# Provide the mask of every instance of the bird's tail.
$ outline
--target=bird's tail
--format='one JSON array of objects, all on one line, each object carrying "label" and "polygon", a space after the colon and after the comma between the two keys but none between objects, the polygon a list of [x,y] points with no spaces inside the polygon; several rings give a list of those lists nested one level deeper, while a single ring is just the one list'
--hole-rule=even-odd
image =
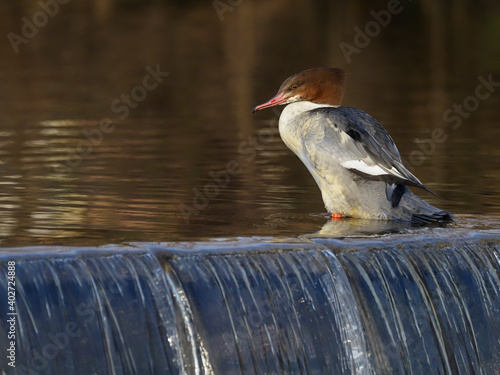
[{"label": "bird's tail", "polygon": [[454,221],[454,216],[450,212],[436,208],[419,197],[408,191],[405,195],[401,202],[405,209],[409,210],[411,213],[411,220],[412,224],[419,225],[432,224],[430,223],[445,224]]},{"label": "bird's tail", "polygon": [[440,210],[436,208],[436,211],[430,214],[413,214],[411,219],[411,223],[417,225],[422,225],[434,223],[443,224],[449,223],[454,221],[454,216],[449,212],[444,210]]}]

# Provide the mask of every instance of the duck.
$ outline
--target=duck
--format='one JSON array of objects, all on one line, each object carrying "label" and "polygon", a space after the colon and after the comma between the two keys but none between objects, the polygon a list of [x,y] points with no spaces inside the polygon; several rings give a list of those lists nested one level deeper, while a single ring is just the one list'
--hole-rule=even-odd
[{"label": "duck", "polygon": [[450,222],[455,219],[450,212],[436,208],[413,193],[410,188],[418,188],[435,194],[407,169],[393,140],[380,122],[362,110],[342,105],[346,82],[346,72],[339,68],[320,67],[306,70],[291,76],[282,83],[276,95],[266,102],[253,108],[253,112],[280,105],[285,105],[279,119],[279,134],[285,144],[302,162],[311,174],[319,188],[326,208],[334,220],[349,217],[364,219],[408,221],[417,224]]}]

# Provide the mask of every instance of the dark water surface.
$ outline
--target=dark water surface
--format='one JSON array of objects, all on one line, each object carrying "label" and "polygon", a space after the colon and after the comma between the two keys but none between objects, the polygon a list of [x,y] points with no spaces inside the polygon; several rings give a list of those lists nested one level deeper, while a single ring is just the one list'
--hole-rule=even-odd
[{"label": "dark water surface", "polygon": [[383,123],[396,142],[407,165],[439,197],[418,193],[439,207],[459,215],[459,226],[497,226],[500,212],[500,87],[500,54],[497,42],[500,38],[500,8],[496,1],[463,2],[445,7],[441,4],[402,3],[400,11],[363,47],[346,57],[339,46],[343,42],[355,47],[356,27],[364,29],[375,13],[387,9],[387,2],[352,1],[348,5],[329,2],[245,1],[219,17],[211,2],[118,3],[75,1],[61,7],[34,36],[13,48],[7,34],[23,35],[23,16],[30,21],[40,8],[36,1],[23,3],[2,1],[0,5],[0,57],[0,246],[22,246],[43,244],[88,245],[134,241],[166,241],[244,235],[295,235],[318,232],[327,221],[319,190],[303,165],[284,145],[276,132],[279,111],[267,110],[252,116],[251,108],[270,98],[287,76],[313,66],[338,66],[348,70],[349,82],[344,103],[367,111]]}]

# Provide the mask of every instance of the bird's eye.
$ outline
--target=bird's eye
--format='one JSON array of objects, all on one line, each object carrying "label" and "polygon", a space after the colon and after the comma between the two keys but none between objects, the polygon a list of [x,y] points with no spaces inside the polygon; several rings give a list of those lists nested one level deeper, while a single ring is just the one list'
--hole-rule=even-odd
[{"label": "bird's eye", "polygon": [[297,88],[299,86],[296,84],[294,84],[289,88],[293,90]]}]

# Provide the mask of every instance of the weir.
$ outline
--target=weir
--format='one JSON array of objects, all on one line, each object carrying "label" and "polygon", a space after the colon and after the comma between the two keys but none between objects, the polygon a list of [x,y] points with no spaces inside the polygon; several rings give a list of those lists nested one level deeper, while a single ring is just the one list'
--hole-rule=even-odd
[{"label": "weir", "polygon": [[[8,365],[7,350],[1,350],[0,373],[12,374],[500,374],[500,234],[496,231],[460,231],[444,229],[412,233],[334,239],[316,236],[296,238],[241,238],[192,243],[143,243],[95,248],[24,248],[0,250],[0,275],[7,275],[9,261],[15,261],[16,316],[15,329],[15,368]],[[0,348],[9,348],[9,332],[6,276],[0,279]]]}]

